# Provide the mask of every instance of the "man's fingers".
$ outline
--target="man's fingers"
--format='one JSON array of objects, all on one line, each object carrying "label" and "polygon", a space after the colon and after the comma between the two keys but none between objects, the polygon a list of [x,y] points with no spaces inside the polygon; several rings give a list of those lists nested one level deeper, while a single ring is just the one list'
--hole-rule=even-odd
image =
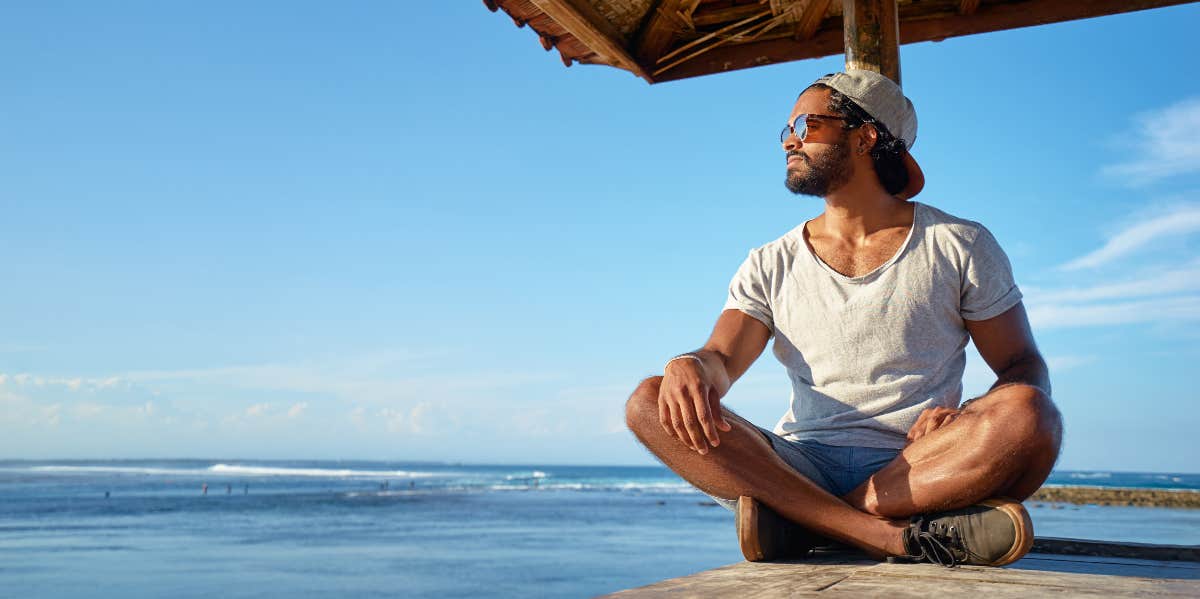
[{"label": "man's fingers", "polygon": [[721,444],[721,440],[716,433],[716,424],[713,420],[713,412],[708,406],[708,400],[700,399],[700,397],[692,397],[692,401],[696,407],[696,419],[700,425],[701,432],[704,432],[704,441],[709,442],[704,449],[708,450],[708,445],[715,447]]},{"label": "man's fingers", "polygon": [[705,441],[703,432],[696,418],[695,409],[691,403],[685,403],[680,406],[684,425],[692,444],[693,449],[702,454],[707,453],[707,445]]},{"label": "man's fingers", "polygon": [[710,407],[710,412],[713,416],[715,422],[718,429],[725,432],[732,430],[732,426],[726,419],[720,405],[720,398],[715,388],[710,387],[708,391],[708,395],[707,399]]},{"label": "man's fingers", "polygon": [[692,397],[693,403],[703,434],[709,445],[715,447],[719,445],[719,439],[716,427],[708,400],[708,394],[706,389],[694,387]]},{"label": "man's fingers", "polygon": [[672,420],[674,435],[681,443],[690,448],[694,449],[693,445],[690,440],[690,436],[687,431],[685,425],[683,412],[675,401],[671,403],[672,416]]},{"label": "man's fingers", "polygon": [[673,435],[672,424],[669,403],[669,398],[664,395],[660,394],[658,403],[660,423],[662,427],[667,433],[669,435]]},{"label": "man's fingers", "polygon": [[925,409],[919,414],[918,418],[910,428],[906,436],[908,441],[911,442],[921,437],[924,433],[930,412],[930,409]]}]

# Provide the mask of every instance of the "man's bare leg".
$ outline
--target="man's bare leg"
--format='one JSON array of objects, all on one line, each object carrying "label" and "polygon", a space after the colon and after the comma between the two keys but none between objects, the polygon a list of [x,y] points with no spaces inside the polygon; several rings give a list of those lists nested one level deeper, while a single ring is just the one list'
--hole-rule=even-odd
[{"label": "man's bare leg", "polygon": [[653,377],[642,382],[627,403],[626,417],[628,425],[642,443],[666,465],[693,485],[714,496],[731,499],[744,495],[753,497],[787,518],[813,531],[858,547],[876,556],[905,554],[902,535],[906,522],[891,520],[856,509],[798,473],[782,460],[754,426],[724,408],[723,412],[733,429],[721,433],[719,445],[703,456],[687,447],[663,430],[659,419],[658,396],[662,377]]},{"label": "man's bare leg", "polygon": [[1000,388],[967,404],[956,420],[911,443],[894,461],[877,472],[842,499],[859,510],[884,517],[899,518],[965,507],[991,497],[1004,496],[1022,501],[1038,489],[1048,476],[1057,458],[1061,444],[1062,428],[1060,414],[1040,390],[1027,385],[1013,385]]}]

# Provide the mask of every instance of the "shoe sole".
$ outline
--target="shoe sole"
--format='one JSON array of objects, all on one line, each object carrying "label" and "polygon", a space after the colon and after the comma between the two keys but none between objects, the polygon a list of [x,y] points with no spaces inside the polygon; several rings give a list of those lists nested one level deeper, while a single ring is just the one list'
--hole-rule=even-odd
[{"label": "shoe sole", "polygon": [[765,557],[760,540],[758,522],[760,513],[758,503],[750,496],[740,496],[737,503],[736,526],[740,549],[745,559],[751,562],[764,561]]},{"label": "shoe sole", "polygon": [[1016,529],[1015,541],[1012,548],[1003,556],[991,563],[984,565],[993,566],[1002,566],[1012,563],[1025,556],[1031,550],[1034,540],[1033,525],[1030,516],[1021,503],[1007,498],[993,498],[981,502],[981,504],[1000,510],[1011,518]]}]

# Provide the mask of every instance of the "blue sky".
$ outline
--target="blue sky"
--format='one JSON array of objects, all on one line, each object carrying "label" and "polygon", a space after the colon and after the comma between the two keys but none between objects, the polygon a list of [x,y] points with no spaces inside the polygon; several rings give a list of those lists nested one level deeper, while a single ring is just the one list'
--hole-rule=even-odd
[{"label": "blue sky", "polygon": [[[475,2],[412,3],[218,2],[27,3],[0,8],[0,282],[0,457],[352,458],[500,462],[653,464],[623,428],[623,402],[638,380],[659,370],[664,359],[702,344],[722,306],[729,278],[748,252],[821,212],[822,202],[786,192],[777,133],[797,92],[815,77],[841,68],[840,56],[652,86],[621,70],[581,65],[566,69],[531,33]],[[1200,76],[1177,59],[1192,54],[1200,6],[1192,5],[903,47],[904,88],[917,107],[921,128],[914,151],[928,178],[919,200],[988,225],[1010,255],[1067,424],[1062,468],[1196,472],[1200,410],[1195,375],[1200,342]],[[772,425],[787,407],[787,379],[768,352],[727,397],[728,405],[761,424]],[[970,348],[967,392],[983,392],[994,378]]]}]

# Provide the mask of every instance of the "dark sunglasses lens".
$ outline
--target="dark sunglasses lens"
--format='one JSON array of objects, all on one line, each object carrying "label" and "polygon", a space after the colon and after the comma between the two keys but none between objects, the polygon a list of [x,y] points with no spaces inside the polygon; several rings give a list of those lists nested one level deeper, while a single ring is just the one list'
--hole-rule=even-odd
[{"label": "dark sunglasses lens", "polygon": [[781,143],[785,143],[788,137],[794,133],[799,140],[803,141],[806,135],[807,115],[801,114],[793,122],[783,128],[780,138]]}]

